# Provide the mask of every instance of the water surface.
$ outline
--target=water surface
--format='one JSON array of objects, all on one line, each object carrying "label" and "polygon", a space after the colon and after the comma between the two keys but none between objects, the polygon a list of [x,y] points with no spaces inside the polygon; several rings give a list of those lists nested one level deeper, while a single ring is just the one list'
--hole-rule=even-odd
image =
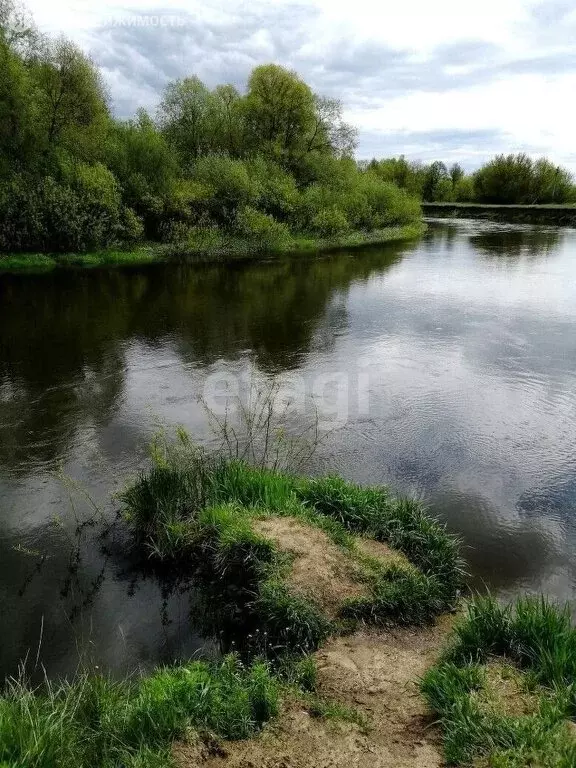
[{"label": "water surface", "polygon": [[[486,583],[504,595],[537,589],[572,602],[576,597],[576,482],[574,445],[576,440],[576,231],[464,221],[433,223],[422,241],[362,252],[228,266],[160,266],[0,276],[0,605],[1,613],[0,676],[16,673],[19,659],[54,676],[70,674],[80,662],[121,674],[175,658],[214,652],[214,644],[196,635],[189,621],[189,595],[166,591],[156,580],[136,578],[121,525],[103,537],[100,516],[110,523],[118,506],[111,497],[143,464],[144,446],[161,423],[185,425],[198,440],[207,439],[206,416],[197,398],[223,376],[232,381],[251,372],[259,382],[275,377],[305,388],[319,402],[322,417],[335,429],[320,448],[310,471],[328,466],[361,483],[389,483],[400,491],[417,493],[465,539],[467,558],[476,584]],[[85,493],[99,506],[97,516]]]}]

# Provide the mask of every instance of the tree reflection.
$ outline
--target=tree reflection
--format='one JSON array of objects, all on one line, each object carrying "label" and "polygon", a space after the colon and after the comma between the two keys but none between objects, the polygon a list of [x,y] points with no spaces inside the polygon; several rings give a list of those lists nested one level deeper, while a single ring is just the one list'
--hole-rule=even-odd
[{"label": "tree reflection", "polygon": [[470,242],[483,257],[508,261],[533,260],[543,259],[554,254],[562,240],[562,234],[560,229],[535,228],[526,229],[505,229],[488,231],[470,236]]},{"label": "tree reflection", "polygon": [[184,363],[206,366],[222,358],[234,359],[248,352],[262,372],[278,372],[297,368],[309,353],[316,334],[329,314],[329,330],[323,327],[322,345],[329,344],[347,320],[345,308],[329,313],[332,300],[338,291],[347,291],[351,283],[388,269],[402,257],[403,247],[393,246],[366,251],[356,257],[345,253],[319,259],[293,259],[266,263],[194,267],[187,265],[160,265],[139,269],[60,272],[34,276],[3,276],[0,280],[0,462],[18,472],[65,457],[81,426],[102,426],[110,421],[124,388],[126,369],[126,349],[133,340],[160,347],[169,341]]}]

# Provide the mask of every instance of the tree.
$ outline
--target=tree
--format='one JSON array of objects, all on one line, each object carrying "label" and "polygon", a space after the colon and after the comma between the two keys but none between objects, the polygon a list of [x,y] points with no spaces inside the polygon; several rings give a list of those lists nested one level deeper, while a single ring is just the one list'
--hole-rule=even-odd
[{"label": "tree", "polygon": [[306,140],[306,151],[312,151],[329,152],[334,154],[338,157],[351,157],[357,145],[358,132],[356,128],[346,123],[343,119],[342,113],[343,109],[341,101],[337,99],[315,95],[314,100],[315,111],[314,120],[309,137]]},{"label": "tree", "polygon": [[446,166],[443,162],[435,161],[426,170],[422,192],[423,199],[426,201],[435,201],[441,199],[446,193],[447,188],[445,182],[450,180]]},{"label": "tree", "polygon": [[464,177],[465,173],[459,163],[456,163],[451,166],[449,173],[452,184],[453,189],[455,189]]},{"label": "tree", "polygon": [[237,89],[232,85],[220,85],[215,88],[212,94],[211,114],[212,118],[212,149],[227,152],[235,157],[243,154],[245,146],[244,115],[242,99]]},{"label": "tree", "polygon": [[31,114],[30,93],[27,69],[22,59],[11,48],[5,40],[0,37],[0,174],[7,172],[8,168],[15,166],[23,159],[24,146],[30,133],[29,129]]},{"label": "tree", "polygon": [[191,166],[194,160],[206,151],[210,146],[210,119],[213,112],[213,100],[210,91],[195,75],[194,76],[172,82],[166,89],[158,111],[158,118],[159,124],[167,140],[176,150],[185,166]]},{"label": "tree", "polygon": [[251,74],[248,85],[248,92],[245,98],[245,109],[247,128],[252,138],[253,146],[281,159],[290,159],[306,150],[306,140],[314,136],[317,124],[316,103],[311,89],[294,73],[274,64],[257,66]]},{"label": "tree", "polygon": [[81,154],[86,160],[91,155],[98,155],[99,143],[108,126],[109,115],[106,95],[100,74],[91,61],[72,42],[60,37],[48,47],[46,54],[32,65],[31,74],[35,87],[35,97],[38,123],[44,148],[49,153],[59,145],[76,155]]}]

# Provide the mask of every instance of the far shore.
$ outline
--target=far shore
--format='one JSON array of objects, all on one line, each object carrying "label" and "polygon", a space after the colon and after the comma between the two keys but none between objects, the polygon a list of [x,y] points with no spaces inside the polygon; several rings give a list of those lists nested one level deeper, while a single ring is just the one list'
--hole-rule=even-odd
[{"label": "far shore", "polygon": [[441,202],[422,202],[423,215],[430,217],[455,218],[473,218],[486,219],[513,223],[544,224],[559,226],[576,226],[576,205],[572,204],[560,205],[504,205],[473,203]]},{"label": "far shore", "polygon": [[277,250],[264,248],[259,241],[234,237],[222,238],[219,243],[206,245],[201,241],[190,243],[163,245],[153,243],[127,248],[112,248],[94,252],[66,254],[21,253],[0,255],[0,272],[41,272],[64,268],[88,268],[108,266],[139,265],[154,263],[222,263],[273,256],[283,256],[313,254],[341,250],[353,250],[390,243],[406,241],[420,237],[427,228],[423,221],[404,226],[391,227],[370,232],[350,232],[336,238],[322,239],[306,235],[294,236],[285,247]]}]

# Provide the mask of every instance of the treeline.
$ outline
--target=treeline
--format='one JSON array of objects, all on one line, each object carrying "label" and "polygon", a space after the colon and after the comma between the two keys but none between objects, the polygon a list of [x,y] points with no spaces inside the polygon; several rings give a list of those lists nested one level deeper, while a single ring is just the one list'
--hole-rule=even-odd
[{"label": "treeline", "polygon": [[438,161],[428,164],[408,161],[403,157],[371,161],[366,167],[382,179],[393,183],[428,202],[469,202],[499,204],[563,204],[576,202],[576,187],[571,173],[566,169],[555,165],[545,158],[534,160],[523,153],[497,156],[472,174],[466,174],[458,163],[450,166]]},{"label": "treeline", "polygon": [[359,167],[353,157],[357,131],[343,120],[341,102],[317,95],[294,73],[272,64],[255,67],[243,94],[229,84],[210,89],[193,75],[168,85],[155,115],[140,110],[132,121],[114,120],[100,73],[88,57],[67,39],[50,40],[39,35],[11,0],[0,0],[0,252],[77,252],[144,240],[181,243],[216,242],[228,236],[240,237],[267,248],[280,247],[297,233],[331,239],[356,230],[367,232],[415,221],[421,215],[418,201],[373,170]]}]

